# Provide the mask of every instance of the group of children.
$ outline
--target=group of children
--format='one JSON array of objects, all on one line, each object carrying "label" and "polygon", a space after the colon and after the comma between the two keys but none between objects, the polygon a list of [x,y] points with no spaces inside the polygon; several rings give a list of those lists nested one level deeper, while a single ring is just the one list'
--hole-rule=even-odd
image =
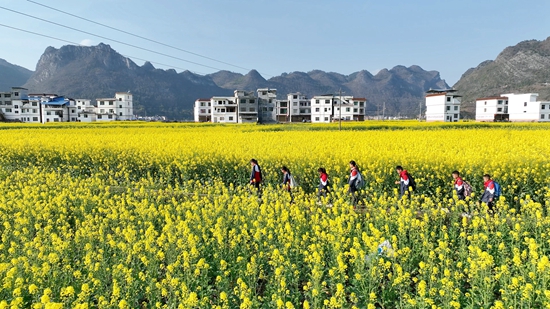
[{"label": "group of children", "polygon": [[[356,207],[360,199],[359,193],[366,183],[357,166],[356,161],[349,161],[350,174],[348,182],[349,187],[348,191],[351,196],[353,206]],[[489,174],[483,175],[484,185],[484,192],[479,201],[486,204],[491,212],[493,213],[494,203],[499,197],[501,193],[500,185],[496,181],[492,180]],[[414,178],[401,166],[397,166],[396,171],[400,178],[394,183],[399,185],[399,196],[400,198],[408,192],[416,190],[416,183]],[[472,188],[470,184],[462,179],[458,170],[451,173],[454,180],[454,189],[459,200],[463,200],[472,195]],[[251,158],[252,171],[250,177],[250,183],[258,190],[258,194],[261,195],[262,172],[257,160]],[[319,176],[318,197],[326,197],[330,190],[329,178],[325,168],[321,167],[318,170]],[[284,166],[280,169],[283,175],[282,188],[290,194],[291,202],[293,202],[292,188],[296,187],[296,183],[288,168]]]}]

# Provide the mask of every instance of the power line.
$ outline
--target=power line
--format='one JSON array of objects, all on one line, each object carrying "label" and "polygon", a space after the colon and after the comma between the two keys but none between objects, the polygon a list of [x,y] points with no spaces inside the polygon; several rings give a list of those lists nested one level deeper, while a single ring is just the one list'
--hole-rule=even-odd
[{"label": "power line", "polygon": [[[52,39],[55,40],[67,43],[74,45],[84,46],[82,44],[63,39],[43,34],[23,29],[3,24],[0,23],[0,26],[27,33]],[[132,56],[126,55],[121,55],[127,58],[135,59],[137,60],[149,62],[153,64],[165,66],[171,68],[173,68],[182,70],[186,70],[188,69],[172,66],[170,65],[152,61]],[[207,75],[199,72],[189,71],[195,74],[202,75]]]},{"label": "power line", "polygon": [[197,53],[182,49],[178,47],[167,44],[142,36],[120,29],[98,22],[77,15],[55,8],[30,0],[26,0],[32,3],[49,9],[58,12],[92,23],[98,25],[132,36],[151,42],[167,47],[190,54],[196,56],[223,64],[231,66],[237,68],[245,70],[250,71],[250,69],[219,60],[206,56]]},{"label": "power line", "polygon": [[146,48],[141,47],[128,43],[106,37],[85,31],[54,22],[34,16],[21,12],[0,6],[0,9],[2,9],[18,14],[31,18],[46,22],[75,31],[90,35],[121,44],[135,48],[153,53],[185,62],[220,71],[222,69],[206,65],[191,61],[181,58],[173,56]]}]

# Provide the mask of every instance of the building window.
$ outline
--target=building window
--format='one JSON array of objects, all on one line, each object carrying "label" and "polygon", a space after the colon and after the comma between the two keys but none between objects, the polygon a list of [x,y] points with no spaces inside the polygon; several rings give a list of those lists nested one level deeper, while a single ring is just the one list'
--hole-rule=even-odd
[{"label": "building window", "polygon": [[31,105],[33,106],[37,106],[37,102],[32,102]]},{"label": "building window", "polygon": [[98,102],[101,103],[98,105],[104,105],[104,102],[102,101]]},{"label": "building window", "polygon": [[81,106],[78,106],[77,109],[80,110],[81,110]]},{"label": "building window", "polygon": [[102,119],[102,115],[98,115],[97,118],[98,119]]},{"label": "building window", "polygon": [[545,119],[545,114],[541,114],[541,119]]},{"label": "building window", "polygon": [[73,113],[75,113],[77,111],[73,109],[72,112]]},{"label": "building window", "polygon": [[319,121],[321,119],[319,117],[315,117],[315,121]]},{"label": "building window", "polygon": [[[253,104],[251,103],[255,103],[255,99],[251,99],[250,98],[249,103]],[[270,101],[270,103],[271,103],[271,102]]]},{"label": "building window", "polygon": [[51,115],[51,113],[52,112],[48,111],[47,110],[46,115]]},{"label": "building window", "polygon": [[287,114],[287,108],[281,108],[280,111],[281,114]]},{"label": "building window", "polygon": [[123,115],[121,111],[119,114],[119,116],[122,116]]},{"label": "building window", "polygon": [[108,115],[108,119],[113,119],[113,116],[112,115]]},{"label": "building window", "polygon": [[18,105],[14,105],[14,108],[17,109],[20,107]]},{"label": "building window", "polygon": [[297,99],[298,98],[297,95],[293,95],[293,99]]},{"label": "building window", "polygon": [[450,111],[451,106],[450,108],[450,106],[446,106],[446,110],[449,111]]},{"label": "building window", "polygon": [[454,118],[457,119],[458,119],[459,114],[454,114]]},{"label": "building window", "polygon": [[330,119],[327,117],[325,117],[324,120],[327,121]]},{"label": "building window", "polygon": [[298,109],[293,109],[293,113],[296,114],[298,114]]},{"label": "building window", "polygon": [[324,112],[327,112],[327,108],[324,108]]},{"label": "building window", "polygon": [[115,103],[113,101],[109,101],[109,105],[113,105]]},{"label": "building window", "polygon": [[14,96],[17,96],[15,97],[19,96],[19,92],[14,92]]},{"label": "building window", "polygon": [[122,105],[119,105],[119,108],[122,108]]},{"label": "building window", "polygon": [[[241,112],[245,112],[246,111],[246,107],[241,107],[240,110]],[[201,113],[205,113],[203,111],[205,110],[201,110]]]},{"label": "building window", "polygon": [[524,106],[526,107],[527,106],[527,102],[524,102]]},{"label": "building window", "polygon": [[484,108],[484,112],[487,112],[487,110],[488,109]]},{"label": "building window", "polygon": [[294,101],[293,106],[298,106],[298,104],[299,103],[295,102]]},{"label": "building window", "polygon": [[330,103],[330,100],[326,99],[328,100],[325,100],[325,103]]},{"label": "building window", "polygon": [[454,106],[454,110],[457,111],[458,111],[458,106]]},{"label": "building window", "polygon": [[254,112],[255,112],[255,108],[254,107],[250,107],[249,110],[249,111]]},{"label": "building window", "polygon": [[88,115],[86,114],[84,114],[84,118],[88,118]]},{"label": "building window", "polygon": [[119,98],[119,101],[122,101],[122,98]]},{"label": "building window", "polygon": [[104,109],[100,109],[100,113],[105,113],[105,110]]},{"label": "building window", "polygon": [[502,100],[498,100],[498,104],[501,105],[503,104],[503,101]]},{"label": "building window", "polygon": [[354,108],[354,113],[357,113],[358,109],[356,108]]},{"label": "building window", "polygon": [[319,112],[320,110],[320,108],[316,108],[315,111],[315,112]]},{"label": "building window", "polygon": [[38,121],[38,117],[33,117],[33,121]]},{"label": "building window", "polygon": [[231,116],[227,118],[229,118],[229,121],[233,121],[233,117]]},{"label": "building window", "polygon": [[541,105],[541,109],[543,109],[544,110],[546,106],[547,105],[543,104]]},{"label": "building window", "polygon": [[502,112],[502,108],[497,108],[497,112]]},{"label": "building window", "polygon": [[321,102],[318,100],[316,100],[315,103],[318,104]]},{"label": "building window", "polygon": [[219,118],[220,121],[224,121],[225,120],[225,116],[224,118],[223,116]]},{"label": "building window", "polygon": [[348,108],[350,107],[346,108],[346,112],[350,112],[350,108]]}]

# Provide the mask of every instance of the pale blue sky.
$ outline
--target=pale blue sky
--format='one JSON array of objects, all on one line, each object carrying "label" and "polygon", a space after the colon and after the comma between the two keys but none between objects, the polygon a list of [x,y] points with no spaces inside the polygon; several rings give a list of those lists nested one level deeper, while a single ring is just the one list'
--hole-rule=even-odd
[{"label": "pale blue sky", "polygon": [[[391,68],[397,65],[418,65],[427,70],[438,70],[450,85],[454,84],[463,72],[485,60],[494,58],[506,47],[528,39],[544,40],[550,35],[550,1],[542,0],[504,1],[500,0],[426,1],[395,0],[391,1],[351,0],[332,1],[326,0],[226,0],[222,1],[194,0],[169,1],[113,0],[76,1],[60,0],[32,0],[53,7],[200,54],[249,69],[256,69],[266,78],[286,72],[320,70],[349,74],[364,69],[374,73],[383,68]],[[0,23],[77,42],[106,43],[122,54],[141,58],[200,73],[212,73],[216,70],[161,56],[49,24],[0,9]],[[42,7],[25,0],[0,0],[0,6],[48,19],[73,27],[217,68],[243,73],[248,71],[198,57],[128,36]],[[47,46],[59,47],[67,43],[20,32],[0,26],[1,41],[0,58],[33,70],[40,56]],[[135,60],[140,66],[144,61]],[[169,68],[160,64],[155,67]]]}]

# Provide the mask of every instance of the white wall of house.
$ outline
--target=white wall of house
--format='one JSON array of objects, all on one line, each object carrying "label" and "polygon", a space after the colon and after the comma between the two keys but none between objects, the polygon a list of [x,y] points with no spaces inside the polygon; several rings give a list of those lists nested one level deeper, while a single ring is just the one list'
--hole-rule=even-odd
[{"label": "white wall of house", "polygon": [[235,97],[211,97],[211,122],[216,123],[238,123],[237,112],[238,105],[235,101]]},{"label": "white wall of house", "polygon": [[238,123],[254,123],[258,122],[258,113],[259,99],[256,97],[255,92],[249,91],[239,90],[234,91],[235,102],[237,103]]},{"label": "white wall of house", "polygon": [[311,123],[328,123],[332,121],[334,109],[333,105],[334,97],[332,96],[314,96],[311,100]]},{"label": "white wall of house", "polygon": [[[510,121],[518,122],[531,121],[548,121],[548,106],[549,102],[542,102],[538,101],[538,93],[526,93],[524,94],[503,94],[502,96],[508,97],[509,101],[509,111]],[[542,109],[544,104],[544,110]]]},{"label": "white wall of house", "polygon": [[205,122],[210,121],[211,109],[211,103],[210,99],[199,99],[195,101],[194,106],[194,121],[197,122]]},{"label": "white wall of house", "polygon": [[495,121],[498,115],[503,115],[508,114],[509,105],[507,97],[488,97],[486,98],[480,98],[476,100],[476,120],[481,122],[490,121],[490,122]]},{"label": "white wall of house", "polygon": [[129,92],[115,92],[115,107],[116,119],[121,121],[130,120],[134,120],[133,99],[133,95]]},{"label": "white wall of house", "polygon": [[438,93],[430,93],[426,95],[426,121],[456,122],[460,119],[460,114],[461,96],[453,94],[452,92],[442,92]]}]

